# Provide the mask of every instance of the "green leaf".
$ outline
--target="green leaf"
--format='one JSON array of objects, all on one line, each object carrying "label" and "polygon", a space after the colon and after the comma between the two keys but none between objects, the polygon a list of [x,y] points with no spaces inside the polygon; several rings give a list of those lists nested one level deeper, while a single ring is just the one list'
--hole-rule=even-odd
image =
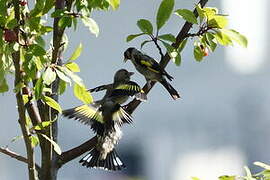
[{"label": "green leaf", "polygon": [[197,177],[191,177],[192,180],[201,180]]},{"label": "green leaf", "polygon": [[142,42],[140,48],[141,49],[142,49],[144,45],[150,42],[152,42],[152,40],[146,40]]},{"label": "green leaf", "polygon": [[202,60],[204,56],[204,55],[201,49],[197,44],[195,47],[194,45],[194,56],[195,60],[199,62],[202,61]]},{"label": "green leaf", "polygon": [[175,11],[175,14],[181,17],[188,22],[192,23],[193,24],[198,24],[196,16],[193,14],[193,12],[187,9],[179,9]]},{"label": "green leaf", "polygon": [[73,72],[69,70],[69,69],[65,67],[61,67],[61,71],[62,71],[68,76],[76,83],[81,86],[84,86],[82,79],[77,75]]},{"label": "green leaf", "polygon": [[73,53],[69,59],[70,60],[76,60],[80,55],[82,51],[83,46],[82,45],[81,43],[80,43]]},{"label": "green leaf", "polygon": [[64,93],[66,89],[66,85],[67,86],[65,81],[61,80],[60,80],[59,84],[58,93],[60,95]]},{"label": "green leaf", "polygon": [[[35,39],[35,40],[38,45],[39,46],[43,48],[45,48],[46,43],[44,39],[43,40],[42,36],[37,36]],[[45,53],[46,53],[46,52],[45,51]]]},{"label": "green leaf", "polygon": [[231,176],[225,175],[223,176],[221,176],[217,179],[222,180],[235,180],[235,176]]},{"label": "green leaf", "polygon": [[61,9],[56,9],[51,15],[52,18],[61,17],[65,15],[65,12],[64,14],[65,10]]},{"label": "green leaf", "polygon": [[153,27],[150,21],[149,21],[145,19],[141,19],[137,21],[137,25],[143,33],[149,34],[153,34]]},{"label": "green leaf", "polygon": [[168,20],[173,10],[174,6],[174,0],[162,0],[161,4],[160,4],[156,18],[156,21],[157,29],[158,31],[161,27],[165,26],[164,25]]},{"label": "green leaf", "polygon": [[98,25],[94,20],[94,19],[88,17],[84,17],[83,16],[82,21],[84,24],[84,25],[88,27],[91,33],[92,33],[97,37],[99,34],[99,29]]},{"label": "green leaf", "polygon": [[46,50],[42,47],[37,44],[33,44],[29,46],[29,51],[32,52],[34,56],[42,56],[46,54]]},{"label": "green leaf", "polygon": [[207,41],[208,47],[210,47],[210,48],[212,52],[216,49],[217,45],[217,44],[218,43],[214,42],[215,36],[211,33],[208,32],[203,35],[205,36]]},{"label": "green leaf", "polygon": [[29,135],[29,138],[31,142],[32,147],[36,147],[39,143],[39,140],[37,136],[35,136],[31,135],[30,137]]},{"label": "green leaf", "polygon": [[42,74],[42,78],[44,82],[46,85],[50,85],[56,78],[56,74],[52,69],[51,67],[48,67],[45,71],[43,75]]},{"label": "green leaf", "polygon": [[118,8],[120,4],[120,0],[107,0],[107,1],[113,9],[114,10],[118,9]]},{"label": "green leaf", "polygon": [[54,141],[47,136],[43,134],[39,134],[42,136],[52,144],[54,148],[54,151],[59,155],[61,155],[62,152],[60,146]]},{"label": "green leaf", "polygon": [[74,26],[74,31],[76,31],[78,22],[77,18],[72,18],[73,28]]},{"label": "green leaf", "polygon": [[180,44],[178,48],[178,51],[181,52],[182,52],[182,51],[185,47],[187,43],[188,39],[189,38],[185,38]]},{"label": "green leaf", "polygon": [[8,29],[12,29],[16,27],[17,25],[18,27],[17,19],[12,19],[12,20],[8,22],[6,26],[7,26]]},{"label": "green leaf", "polygon": [[73,91],[75,96],[84,103],[87,104],[89,104],[93,102],[93,98],[90,93],[85,87],[86,86],[79,86],[79,85],[75,83],[74,86],[74,87]]},{"label": "green leaf", "polygon": [[30,17],[39,17],[43,15],[43,11],[45,4],[45,0],[36,0],[35,5],[35,6],[30,12]]},{"label": "green leaf", "polygon": [[138,37],[145,34],[146,33],[140,33],[138,34],[133,34],[129,35],[126,39],[126,42],[128,42],[136,38],[137,37]]},{"label": "green leaf", "polygon": [[247,48],[248,44],[248,41],[246,37],[238,32],[232,29],[224,29],[220,30],[220,31],[228,36],[229,36],[230,40],[231,39],[243,47]]},{"label": "green leaf", "polygon": [[180,66],[181,64],[181,54],[179,53],[178,52],[176,57],[172,59],[173,61],[176,65],[176,66]]},{"label": "green leaf", "polygon": [[203,9],[202,9],[200,4],[197,4],[196,6],[196,10],[199,16],[200,22],[201,24],[202,22],[205,17],[205,15]]},{"label": "green leaf", "polygon": [[37,100],[40,99],[43,91],[44,86],[42,78],[39,78],[36,83],[34,88],[35,96],[35,97]]},{"label": "green leaf", "polygon": [[12,143],[20,139],[23,139],[23,135],[18,135],[20,136],[16,136],[11,139],[11,141]]},{"label": "green leaf", "polygon": [[43,96],[42,100],[49,106],[54,109],[58,111],[60,113],[62,113],[62,110],[60,105],[53,99],[52,98],[47,96]]},{"label": "green leaf", "polygon": [[61,17],[61,18],[58,23],[58,25],[60,28],[71,27],[72,23],[72,18],[69,16],[65,17]]},{"label": "green leaf", "polygon": [[232,45],[232,41],[228,35],[219,30],[220,31],[216,31],[218,32],[214,34],[215,38],[219,44],[225,46]]},{"label": "green leaf", "polygon": [[212,17],[216,15],[218,13],[218,9],[217,8],[209,7],[205,7],[207,8],[203,8],[204,13],[207,18],[207,20],[208,22],[211,18],[212,20]]},{"label": "green leaf", "polygon": [[247,166],[244,166],[244,168],[246,172],[247,175],[246,180],[256,180],[255,177],[254,179],[250,170]]},{"label": "green leaf", "polygon": [[45,5],[42,12],[43,15],[48,13],[54,6],[54,4],[55,0],[46,0],[45,3]]},{"label": "green leaf", "polygon": [[54,122],[55,122],[55,120],[53,121],[44,121],[33,127],[34,130],[42,130],[49,126]]},{"label": "green leaf", "polygon": [[70,63],[65,64],[66,67],[73,72],[80,72],[80,68],[79,67],[76,63],[72,62],[68,62]]},{"label": "green leaf", "polygon": [[175,39],[174,35],[170,34],[164,34],[157,37],[160,39],[174,43],[176,41],[176,37]]},{"label": "green leaf", "polygon": [[64,81],[70,84],[71,86],[71,82],[70,78],[65,75],[61,70],[56,68],[55,71],[56,69],[56,73],[59,78]]},{"label": "green leaf", "polygon": [[270,170],[270,165],[266,164],[262,162],[254,162],[253,164],[257,166],[261,167],[267,170]]},{"label": "green leaf", "polygon": [[0,93],[3,93],[8,91],[9,89],[8,85],[6,81],[6,79],[5,79],[1,82],[0,83]]},{"label": "green leaf", "polygon": [[217,28],[221,29],[225,28],[228,24],[228,20],[226,16],[220,15],[216,15],[210,18],[212,19],[209,19],[208,24],[209,27]]},{"label": "green leaf", "polygon": [[169,44],[169,43],[162,41],[161,40],[162,43],[165,47],[166,48],[168,53],[170,53],[174,51],[174,47]]}]

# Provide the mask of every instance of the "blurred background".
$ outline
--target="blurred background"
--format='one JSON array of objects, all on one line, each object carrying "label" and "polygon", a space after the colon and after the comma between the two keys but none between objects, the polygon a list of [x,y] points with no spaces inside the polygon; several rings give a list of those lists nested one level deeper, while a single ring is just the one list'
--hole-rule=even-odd
[{"label": "blurred background", "polygon": [[[270,134],[270,116],[269,67],[268,52],[270,40],[266,30],[269,26],[269,13],[266,8],[270,5],[268,0],[260,0],[253,3],[242,0],[225,0],[221,1],[210,1],[206,6],[217,6],[223,14],[229,14],[230,27],[246,35],[249,40],[249,47],[245,49],[239,47],[219,48],[199,63],[194,60],[191,39],[183,52],[181,66],[177,67],[171,62],[166,70],[175,78],[172,84],[181,94],[182,99],[174,101],[160,84],[157,84],[148,96],[148,102],[142,103],[133,115],[134,119],[134,125],[124,127],[124,135],[117,149],[127,166],[126,170],[119,172],[108,172],[82,167],[78,162],[80,157],[65,165],[59,172],[59,180],[71,180],[76,179],[87,180],[91,179],[100,180],[133,180],[137,179],[146,180],[187,180],[195,176],[205,180],[213,180],[222,175],[229,175],[242,174],[244,165],[248,165],[254,172],[258,170],[251,164],[255,161],[262,161],[270,164],[270,144],[267,140]],[[154,21],[160,1],[152,0],[127,0],[121,2],[119,10],[106,12],[95,12],[93,17],[99,25],[101,32],[97,38],[90,34],[86,28],[82,26],[75,32],[68,30],[67,34],[70,38],[69,48],[65,54],[64,59],[69,57],[81,41],[85,49],[77,61],[81,68],[80,74],[88,88],[111,82],[115,71],[121,68],[125,68],[131,71],[136,71],[131,62],[123,64],[123,53],[130,45],[139,48],[140,44],[144,39],[135,40],[130,43],[124,42],[127,35],[139,32],[136,26],[137,19],[144,18]],[[16,111],[14,95],[11,91],[1,96],[0,111],[1,116],[0,141],[1,146],[9,145],[10,149],[24,155],[25,151],[23,141],[9,142],[13,137],[21,134],[17,121],[18,116]],[[84,142],[93,136],[89,128],[71,120],[59,118],[59,143],[63,151],[67,150]],[[0,168],[1,180],[27,179],[27,169],[26,165],[0,153]],[[60,99],[60,105],[65,109],[81,104],[73,95],[72,87]],[[184,22],[174,15],[161,32],[177,34]],[[143,51],[153,57],[160,58],[157,49],[152,45],[146,45]],[[195,1],[176,1],[175,8],[193,8]],[[138,72],[132,79],[142,85],[146,82]],[[93,94],[96,100],[104,94]],[[9,78],[9,84],[13,83],[13,79]],[[40,151],[37,147],[36,157]]]}]

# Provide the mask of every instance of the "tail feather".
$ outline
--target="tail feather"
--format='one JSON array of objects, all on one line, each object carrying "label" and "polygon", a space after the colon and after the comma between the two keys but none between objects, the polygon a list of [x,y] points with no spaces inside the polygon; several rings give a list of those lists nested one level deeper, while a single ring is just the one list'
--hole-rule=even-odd
[{"label": "tail feather", "polygon": [[168,81],[165,80],[167,79],[164,79],[161,81],[160,82],[167,90],[173,99],[175,100],[181,97],[180,96],[178,93],[172,86]]},{"label": "tail feather", "polygon": [[95,148],[94,148],[83,158],[78,162],[82,164],[82,166],[86,166],[88,168],[101,168],[101,169],[114,171],[121,170],[126,167],[125,166],[124,163],[123,163],[118,155],[115,150],[112,151],[108,154],[107,155],[105,159],[100,159],[101,157],[101,155],[99,151]]}]

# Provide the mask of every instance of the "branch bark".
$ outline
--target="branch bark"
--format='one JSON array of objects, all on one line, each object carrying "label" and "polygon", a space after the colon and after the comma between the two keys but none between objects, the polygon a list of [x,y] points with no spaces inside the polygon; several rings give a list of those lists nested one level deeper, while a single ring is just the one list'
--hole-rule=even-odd
[{"label": "branch bark", "polygon": [[[4,148],[0,147],[0,152],[9,156],[12,158],[13,158],[19,161],[23,162],[27,164],[29,163],[28,159],[12,151],[7,148]],[[40,166],[36,164],[35,165],[35,166],[38,172],[40,171]]]},{"label": "branch bark", "polygon": [[[28,172],[29,180],[36,180],[37,176],[35,166],[34,148],[32,146],[30,138],[29,138],[31,135],[27,126],[25,113],[26,111],[24,104],[23,98],[23,94],[22,90],[21,90],[16,93],[16,97],[18,110],[19,118],[19,122],[23,136],[26,148],[28,163]],[[23,73],[21,73],[21,68],[20,51],[16,51],[12,53],[12,59],[14,64],[15,70],[15,75],[14,86],[15,88],[17,84],[22,83],[26,85],[28,84],[23,81]],[[17,0],[13,0],[12,2],[14,6],[15,15],[15,19],[19,22],[20,22],[20,12],[19,1]],[[18,38],[19,31],[19,27],[17,27],[13,29]]]},{"label": "branch bark", "polygon": [[[59,168],[66,163],[72,160],[77,157],[93,148],[95,145],[96,140],[96,136],[86,142],[78,146],[67,151],[62,153],[63,154],[59,156],[59,160],[58,162]],[[186,22],[178,34],[176,38],[176,42],[171,45],[174,47],[178,47],[182,41],[186,38],[186,36],[191,28],[192,28],[192,24],[187,22]],[[127,105],[126,104],[126,109],[131,115],[135,110],[140,104],[142,102],[135,99],[132,101]],[[160,62],[160,65],[164,68],[166,67],[170,60],[170,56],[167,52],[162,58]],[[151,86],[149,88],[146,83],[143,88],[144,92],[148,94],[155,84],[155,82],[151,82]],[[209,0],[200,0],[199,3],[203,8]],[[197,13],[196,9],[194,9],[194,13],[196,17],[198,17],[198,13]]]}]

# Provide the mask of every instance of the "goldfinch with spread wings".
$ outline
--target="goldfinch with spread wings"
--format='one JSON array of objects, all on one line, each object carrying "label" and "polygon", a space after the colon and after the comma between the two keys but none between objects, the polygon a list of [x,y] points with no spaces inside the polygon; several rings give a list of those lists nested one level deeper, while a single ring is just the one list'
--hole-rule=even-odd
[{"label": "goldfinch with spread wings", "polygon": [[91,129],[97,134],[97,143],[95,147],[84,157],[80,161],[82,165],[87,167],[94,168],[94,167],[103,169],[108,170],[120,170],[125,167],[125,166],[116,152],[115,147],[122,135],[121,127],[123,123],[131,123],[132,119],[130,115],[119,105],[127,100],[128,96],[132,96],[138,93],[142,93],[140,88],[135,82],[135,86],[130,80],[131,73],[127,71],[122,69],[122,70],[117,71],[114,77],[114,83],[110,85],[106,85],[106,93],[102,100],[94,102],[93,104],[80,106],[70,109],[63,111],[63,115],[66,117],[75,119],[86,125],[90,125]]},{"label": "goldfinch with spread wings", "polygon": [[171,85],[166,79],[167,77],[170,81],[174,78],[168,74],[153,58],[145,54],[144,54],[135,48],[132,47],[127,49],[124,53],[124,61],[131,60],[138,72],[139,71],[145,77],[148,84],[152,81],[156,81],[161,83],[166,89],[174,100],[175,100],[181,97],[178,93]]},{"label": "goldfinch with spread wings", "polygon": [[115,99],[113,100],[117,102],[120,104],[122,104],[126,102],[130,96],[134,96],[137,99],[141,101],[146,101],[147,99],[146,95],[138,84],[130,80],[130,78],[134,73],[135,72],[130,72],[125,69],[121,69],[117,71],[114,76],[114,80],[112,84],[102,85],[92,89],[89,89],[90,92],[97,92],[101,91],[106,90],[105,98],[111,96]]}]

